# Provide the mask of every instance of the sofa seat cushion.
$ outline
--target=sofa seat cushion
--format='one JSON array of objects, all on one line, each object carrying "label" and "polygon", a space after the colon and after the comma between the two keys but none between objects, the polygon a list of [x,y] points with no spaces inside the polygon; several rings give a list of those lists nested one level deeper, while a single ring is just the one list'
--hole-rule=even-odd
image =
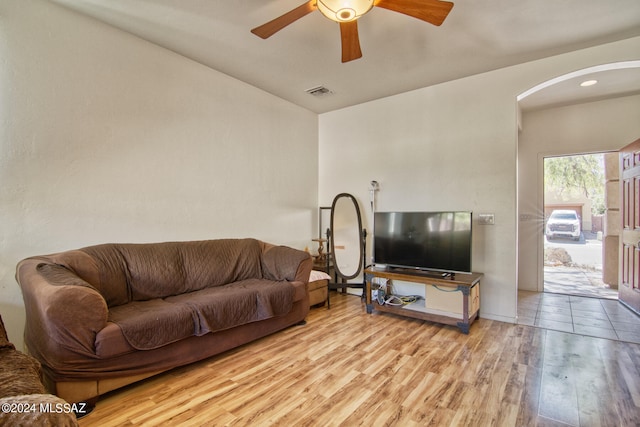
[{"label": "sofa seat cushion", "polygon": [[[99,358],[104,359],[120,356],[137,351],[126,339],[120,326],[113,322],[108,322],[106,327],[97,333],[95,346],[96,350],[96,354]],[[306,284],[301,282],[288,282],[294,289],[294,295],[293,302],[302,301],[306,296]],[[195,335],[193,332],[191,335]]]},{"label": "sofa seat cushion", "polygon": [[124,336],[131,346],[138,350],[151,350],[194,335],[196,328],[196,317],[191,306],[177,302],[168,302],[162,299],[153,299],[146,301],[133,301],[127,304],[110,308],[109,313],[109,321],[117,324],[121,329]]},{"label": "sofa seat cushion", "polygon": [[227,329],[244,324],[286,314],[290,311],[294,300],[295,290],[291,283],[283,281],[272,281],[261,279],[250,279],[214,287],[166,298],[167,302],[187,305],[193,308],[196,318],[196,335],[200,336],[207,333]]},{"label": "sofa seat cushion", "polygon": [[[221,286],[217,286],[162,299],[154,299],[146,301],[133,301],[127,304],[110,308],[109,313],[109,321],[118,325],[127,343],[136,350],[152,350],[194,335],[199,336],[212,332],[227,329],[244,324],[286,314],[290,311],[294,301],[299,296],[295,286],[291,282],[259,279],[248,279]],[[97,334],[101,342],[96,344],[96,354],[113,355],[106,342],[114,339],[113,334]],[[117,346],[120,350],[124,350],[122,346]]]}]

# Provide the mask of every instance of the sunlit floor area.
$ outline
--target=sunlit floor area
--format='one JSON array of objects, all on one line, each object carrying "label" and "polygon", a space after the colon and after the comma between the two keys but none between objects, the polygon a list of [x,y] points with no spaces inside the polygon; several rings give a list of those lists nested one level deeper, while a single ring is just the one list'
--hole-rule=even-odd
[{"label": "sunlit floor area", "polygon": [[634,313],[616,299],[608,299],[550,293],[543,293],[524,291],[518,291],[518,323],[543,328],[595,337],[611,339],[635,343],[640,343],[640,317]]},{"label": "sunlit floor area", "polygon": [[602,270],[563,266],[557,267],[544,266],[544,291],[548,293],[554,293],[599,298],[614,299],[618,299],[618,293],[616,289],[612,289],[602,281]]}]

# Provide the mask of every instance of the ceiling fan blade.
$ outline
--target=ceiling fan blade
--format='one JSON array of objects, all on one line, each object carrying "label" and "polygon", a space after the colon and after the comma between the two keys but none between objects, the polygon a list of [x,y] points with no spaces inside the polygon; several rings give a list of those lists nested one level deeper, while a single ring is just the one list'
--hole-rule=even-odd
[{"label": "ceiling fan blade", "polygon": [[316,0],[310,0],[294,9],[262,25],[251,30],[252,33],[264,39],[269,37],[299,19],[317,9]]},{"label": "ceiling fan blade", "polygon": [[362,57],[358,33],[357,20],[340,23],[342,51],[342,63],[348,62]]},{"label": "ceiling fan blade", "polygon": [[439,27],[444,21],[453,7],[453,3],[447,1],[431,0],[375,0],[374,6],[383,8],[410,16],[428,22]]}]

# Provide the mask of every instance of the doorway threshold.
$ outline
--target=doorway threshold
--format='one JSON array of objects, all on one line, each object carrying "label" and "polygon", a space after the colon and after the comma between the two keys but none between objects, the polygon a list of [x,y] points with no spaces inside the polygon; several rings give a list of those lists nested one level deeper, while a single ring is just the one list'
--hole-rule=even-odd
[{"label": "doorway threshold", "polygon": [[602,282],[602,271],[585,269],[580,267],[560,266],[555,267],[549,266],[544,266],[544,292],[548,293],[607,299],[618,300],[618,291],[610,287]]}]

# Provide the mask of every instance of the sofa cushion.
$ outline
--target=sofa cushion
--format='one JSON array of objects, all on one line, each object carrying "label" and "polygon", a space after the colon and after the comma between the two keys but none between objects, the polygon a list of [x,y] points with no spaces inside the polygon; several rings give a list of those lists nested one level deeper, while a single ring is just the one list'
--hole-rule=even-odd
[{"label": "sofa cushion", "polygon": [[286,314],[291,310],[295,292],[294,286],[287,282],[280,282],[257,279],[249,279],[230,284],[212,287],[167,298],[144,301],[137,301],[111,308],[109,312],[109,320],[119,326],[128,343],[134,348],[140,350],[151,350],[194,335],[198,336],[248,323]]},{"label": "sofa cushion", "polygon": [[130,301],[141,301],[181,294],[250,278],[262,278],[261,256],[262,248],[260,242],[254,239],[221,239],[219,240],[138,244],[107,244],[88,247],[80,250],[91,257],[99,274],[100,283],[93,284],[104,295],[109,307],[124,304]]},{"label": "sofa cushion", "polygon": [[120,245],[123,255],[127,262],[131,286],[131,296],[133,300],[140,300],[184,294],[213,286],[223,285],[248,278],[262,277],[260,265],[261,248],[259,242],[253,239],[186,242],[140,245]]},{"label": "sofa cushion", "polygon": [[179,303],[191,306],[197,315],[196,335],[203,335],[207,333],[231,328],[240,325],[286,314],[291,310],[295,293],[295,287],[288,282],[282,282],[257,279],[249,279],[225,285],[209,288],[198,291],[167,298],[166,302]]},{"label": "sofa cushion", "polygon": [[125,338],[132,347],[139,350],[148,350],[157,348],[165,345],[194,335],[196,331],[195,323],[197,318],[194,314],[192,307],[181,303],[170,303],[160,299],[155,299],[146,301],[135,301],[109,309],[109,321],[115,323],[120,327]]},{"label": "sofa cushion", "polygon": [[[96,355],[102,359],[119,356],[137,351],[127,340],[124,336],[121,328],[116,323],[108,322],[107,326],[98,333],[96,337]],[[293,302],[302,301],[307,296],[306,284],[299,282],[293,282],[289,284],[294,288],[294,295]]]}]

